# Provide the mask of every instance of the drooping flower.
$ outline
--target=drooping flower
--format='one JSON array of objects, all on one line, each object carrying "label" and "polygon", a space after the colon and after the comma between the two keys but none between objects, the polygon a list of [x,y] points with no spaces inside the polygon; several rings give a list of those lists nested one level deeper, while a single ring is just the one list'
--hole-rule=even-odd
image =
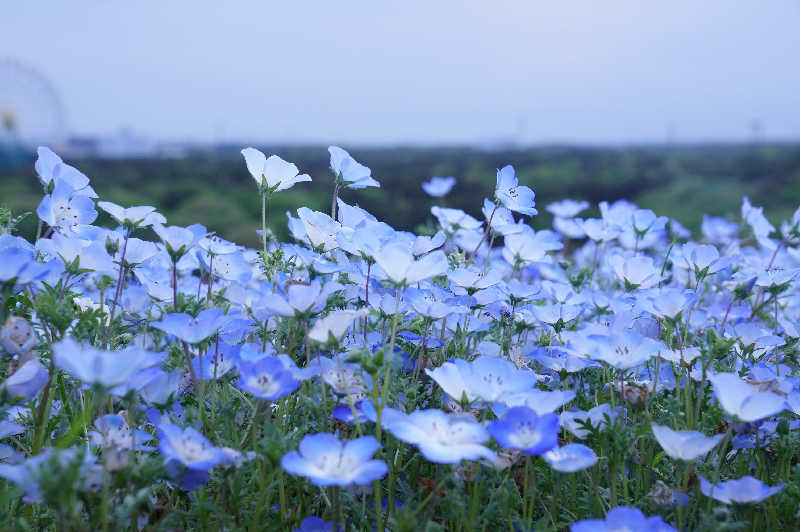
[{"label": "drooping flower", "polygon": [[686,461],[692,461],[705,455],[717,445],[718,445],[724,436],[721,434],[711,437],[706,437],[702,433],[695,431],[674,431],[668,427],[652,423],[651,427],[656,439],[669,457]]},{"label": "drooping flower", "polygon": [[604,403],[593,408],[588,411],[579,410],[567,411],[560,414],[561,425],[576,437],[582,439],[586,438],[590,434],[589,427],[599,430],[605,427],[609,421],[613,421],[618,416],[617,412],[613,411],[608,403]]},{"label": "drooping flower", "polygon": [[556,447],[558,443],[559,421],[558,415],[551,413],[539,415],[533,410],[524,406],[518,406],[508,409],[503,418],[492,421],[488,428],[489,432],[502,448],[506,449],[510,448],[519,450],[526,454],[538,456]]},{"label": "drooping flower", "polygon": [[759,502],[780,492],[785,487],[783,483],[773,486],[769,486],[757,479],[751,476],[745,476],[738,479],[730,480],[716,484],[713,484],[703,477],[700,477],[700,488],[703,494],[714,499],[726,504],[735,503],[752,503]]},{"label": "drooping flower", "polygon": [[373,436],[366,436],[342,443],[335,435],[327,433],[307,434],[300,442],[298,451],[292,451],[281,458],[281,467],[290,474],[306,477],[316,486],[347,486],[353,484],[364,485],[383,477],[389,470],[384,461],[370,459],[381,446]]},{"label": "drooping flower", "polygon": [[311,177],[306,174],[299,174],[298,168],[293,164],[286,161],[276,155],[272,155],[268,158],[260,151],[251,147],[240,150],[245,159],[247,168],[259,187],[265,187],[264,190],[270,193],[288,189],[297,183],[311,181]]}]

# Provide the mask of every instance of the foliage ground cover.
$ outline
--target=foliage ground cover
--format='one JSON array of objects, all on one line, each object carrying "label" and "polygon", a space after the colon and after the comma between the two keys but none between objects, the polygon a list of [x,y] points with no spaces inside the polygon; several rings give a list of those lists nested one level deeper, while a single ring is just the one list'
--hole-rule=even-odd
[{"label": "foliage ground cover", "polygon": [[[111,530],[225,529],[230,530],[790,530],[798,528],[800,376],[797,360],[800,208],[775,227],[745,196],[736,221],[705,215],[695,236],[680,223],[624,200],[599,203],[596,216],[581,216],[591,204],[571,199],[546,204],[553,227],[535,230],[529,222],[540,214],[533,189],[520,184],[512,165],[497,169],[495,190],[482,201],[480,218],[441,204],[430,209],[435,225],[417,234],[398,230],[348,200],[354,189],[382,188],[370,169],[336,146],[330,147],[329,213],[304,206],[289,214],[287,242],[274,238],[268,214],[285,192],[313,179],[293,164],[250,148],[241,151],[261,207],[261,227],[256,250],[224,239],[202,225],[172,226],[153,206],[121,206],[98,198],[87,176],[43,147],[34,166],[43,190],[35,239],[14,235],[20,220],[6,209],[0,215],[3,381],[0,387],[0,517],[8,529]],[[422,185],[425,193],[440,202],[458,182],[452,178],[434,178]],[[95,225],[100,212],[115,222],[111,229]]]}]

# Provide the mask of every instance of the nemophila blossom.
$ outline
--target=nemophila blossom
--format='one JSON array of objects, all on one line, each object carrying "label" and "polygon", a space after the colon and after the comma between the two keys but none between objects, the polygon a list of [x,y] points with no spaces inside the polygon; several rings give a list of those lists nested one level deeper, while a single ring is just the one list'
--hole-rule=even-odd
[{"label": "nemophila blossom", "polygon": [[590,357],[595,360],[603,361],[619,370],[627,370],[646,362],[667,348],[662,343],[642,335],[631,329],[611,329],[605,334],[589,335],[588,339],[591,343]]},{"label": "nemophila blossom", "polygon": [[276,155],[272,155],[268,158],[260,151],[251,147],[240,150],[245,159],[247,169],[258,185],[266,192],[271,193],[289,189],[297,183],[311,181],[311,177],[306,174],[299,174],[299,170],[295,165],[284,160]]},{"label": "nemophila blossom", "polygon": [[563,446],[554,448],[541,455],[551,468],[558,472],[567,473],[579,471],[593,466],[598,462],[598,457],[591,448],[585,445],[577,443],[570,443]]},{"label": "nemophila blossom", "polygon": [[0,344],[6,352],[12,356],[17,357],[23,362],[30,356],[33,349],[37,344],[38,340],[32,325],[24,317],[9,315],[5,323],[0,330]]},{"label": "nemophila blossom", "polygon": [[290,474],[306,477],[316,486],[347,486],[352,484],[365,485],[386,475],[388,468],[384,461],[370,459],[381,446],[373,436],[366,436],[342,443],[335,435],[327,433],[309,434],[300,441],[298,451],[292,451],[281,458],[281,467]]},{"label": "nemophila blossom", "polygon": [[318,342],[327,343],[332,338],[339,341],[345,333],[355,321],[363,317],[367,314],[365,310],[340,310],[333,312],[327,316],[316,321],[308,334],[309,338]]},{"label": "nemophila blossom", "polygon": [[757,503],[780,492],[785,487],[783,483],[772,487],[751,476],[745,476],[738,479],[730,480],[716,484],[713,484],[703,477],[700,477],[700,488],[703,494],[725,504],[736,503]]},{"label": "nemophila blossom", "polygon": [[719,251],[714,245],[699,245],[692,242],[688,242],[683,245],[673,262],[677,266],[689,269],[699,278],[714,274],[731,265],[732,261],[732,257],[720,257]]},{"label": "nemophila blossom", "polygon": [[186,374],[183,369],[177,369],[170,371],[165,371],[158,367],[150,367],[138,373],[124,384],[112,389],[111,394],[117,396],[124,396],[129,390],[136,390],[144,402],[150,404],[163,405],[180,396],[181,391],[187,387]]},{"label": "nemophila blossom", "polygon": [[535,387],[537,380],[536,374],[528,370],[520,370],[512,363],[504,359],[487,356],[480,356],[470,363],[460,358],[446,362],[433,370],[425,369],[426,373],[452,398],[459,402],[464,395],[469,402],[480,400],[491,402],[499,401],[503,395],[518,392],[530,391]]},{"label": "nemophila blossom", "polygon": [[94,445],[106,448],[110,448],[128,451],[132,449],[142,451],[154,449],[143,444],[152,440],[153,436],[144,431],[130,429],[126,420],[121,416],[117,414],[108,414],[95,419],[94,426],[97,430],[88,432],[89,441]]},{"label": "nemophila blossom", "polygon": [[75,168],[63,162],[63,160],[49,148],[41,146],[37,148],[37,158],[34,167],[42,183],[46,186],[50,184],[55,180],[63,180],[74,190],[79,191],[84,195],[94,199],[98,197],[94,190],[89,185],[90,181],[87,176]]},{"label": "nemophila blossom", "polygon": [[264,308],[278,315],[290,317],[318,313],[325,308],[328,298],[336,292],[343,289],[343,286],[335,282],[322,283],[316,279],[308,283],[302,282],[289,282],[285,296],[277,293],[266,294],[254,304],[258,307]]},{"label": "nemophila blossom", "polygon": [[5,390],[10,397],[21,397],[25,399],[30,400],[37,396],[49,381],[49,374],[46,368],[40,363],[38,359],[32,359],[24,363],[12,374],[5,379],[0,386],[0,390]]},{"label": "nemophila blossom", "polygon": [[695,431],[674,431],[668,427],[652,423],[651,426],[653,433],[666,454],[673,459],[678,459],[686,461],[691,461],[706,455],[712,449],[725,437],[721,434],[711,437],[706,437],[702,433]]},{"label": "nemophila blossom", "polygon": [[482,445],[490,436],[488,431],[469,415],[447,414],[438,409],[416,410],[408,415],[393,416],[391,420],[385,423],[386,429],[398,439],[416,446],[427,460],[435,463],[456,464],[463,460],[477,460],[481,458],[493,460],[495,456],[494,452]]},{"label": "nemophila blossom", "polygon": [[224,310],[219,307],[200,311],[196,317],[183,313],[172,313],[162,315],[161,320],[150,324],[154,328],[161,330],[186,342],[193,344],[199,343],[216,333],[222,326],[230,320],[231,316],[224,314]]},{"label": "nemophila blossom", "polygon": [[517,392],[508,392],[501,394],[496,403],[492,405],[492,411],[497,415],[501,416],[508,408],[519,407],[526,407],[541,415],[554,412],[575,398],[575,392],[571,390],[560,390],[546,391],[535,388],[530,390]]},{"label": "nemophila blossom", "polygon": [[7,479],[22,488],[25,494],[23,500],[29,503],[40,503],[44,501],[41,485],[46,476],[51,476],[58,470],[63,470],[72,465],[77,465],[76,474],[71,475],[71,480],[78,482],[84,482],[90,467],[97,460],[94,455],[76,448],[70,448],[62,450],[46,449],[39,454],[30,457],[17,465],[0,464],[0,477]]},{"label": "nemophila blossom", "polygon": [[[296,532],[331,532],[334,528],[334,523],[324,521],[320,518],[311,516],[304,518],[300,525],[301,526],[293,531]],[[343,530],[342,526],[338,525],[335,529],[337,532]]]},{"label": "nemophila blossom", "polygon": [[659,282],[660,276],[660,272],[656,268],[652,258],[644,255],[639,255],[632,257],[625,257],[620,254],[616,254],[608,257],[608,263],[612,268],[618,279],[625,283],[626,288],[634,290],[650,288],[654,286]]},{"label": "nemophila blossom", "polygon": [[110,389],[124,383],[133,376],[144,369],[161,363],[163,356],[159,354],[148,352],[136,346],[132,346],[120,351],[106,351],[97,349],[89,345],[83,345],[71,338],[66,338],[52,345],[53,355],[53,361],[56,366],[87,385],[99,385]]},{"label": "nemophila blossom", "polygon": [[297,211],[305,237],[314,248],[321,248],[322,251],[329,251],[335,249],[339,246],[337,239],[338,233],[343,230],[342,225],[326,214],[318,211],[314,211],[305,207],[299,207]]},{"label": "nemophila blossom", "polygon": [[216,447],[204,436],[195,429],[190,427],[183,429],[176,425],[169,423],[162,423],[157,428],[157,435],[159,439],[159,451],[164,458],[167,471],[172,479],[179,482],[183,488],[190,491],[208,481],[208,473],[211,469],[227,460],[227,454],[220,448]]},{"label": "nemophila blossom", "polygon": [[589,207],[589,202],[585,201],[578,201],[570,199],[566,199],[564,200],[550,203],[545,209],[556,217],[565,218],[573,218]]},{"label": "nemophila blossom", "polygon": [[403,244],[388,244],[380,249],[373,257],[375,261],[385,273],[388,279],[399,285],[408,285],[446,273],[449,267],[447,258],[442,251],[434,251],[416,260],[409,247]]},{"label": "nemophila blossom", "polygon": [[176,262],[192,248],[206,234],[205,229],[198,225],[187,227],[171,226],[167,227],[160,224],[156,224],[152,226],[154,231],[165,245],[168,252],[172,260]]},{"label": "nemophila blossom", "polygon": [[330,154],[330,163],[331,169],[336,177],[341,180],[345,187],[355,189],[359,189],[369,187],[380,187],[380,183],[373,179],[369,168],[357,162],[348,152],[341,148],[336,146],[330,146],[328,150]]},{"label": "nemophila blossom", "polygon": [[448,194],[456,183],[455,177],[444,177],[434,176],[428,181],[422,183],[422,187],[425,193],[433,197],[442,197]]},{"label": "nemophila blossom", "polygon": [[242,361],[238,363],[239,378],[236,384],[239,388],[252,394],[258,398],[270,401],[274,401],[294,391],[298,387],[299,383],[285,367],[281,360],[272,356],[266,356],[255,362]]},{"label": "nemophila blossom", "polygon": [[471,230],[480,228],[482,223],[461,209],[447,208],[436,206],[431,207],[431,213],[437,220],[445,232],[451,234],[461,229]]},{"label": "nemophila blossom", "polygon": [[125,208],[112,202],[104,201],[99,201],[96,205],[112,216],[117,221],[122,224],[132,227],[148,227],[157,224],[162,225],[166,223],[166,218],[155,211],[155,207],[147,206],[137,206]]},{"label": "nemophila blossom", "polygon": [[535,207],[535,195],[532,189],[526,186],[520,186],[513,167],[514,166],[508,165],[497,171],[497,183],[495,193],[498,200],[506,207],[513,211],[532,216],[539,214]]},{"label": "nemophila blossom", "polygon": [[529,228],[525,228],[522,232],[508,235],[504,239],[504,247],[502,251],[503,258],[512,266],[522,265],[526,265],[533,262],[538,262],[545,261],[549,251],[562,249],[563,245],[552,231],[546,230],[534,231]]},{"label": "nemophila blossom", "polygon": [[36,210],[38,217],[50,226],[56,228],[68,231],[73,230],[77,225],[91,224],[98,217],[92,198],[77,191],[63,179],[56,179],[53,191],[44,197]]},{"label": "nemophila blossom", "polygon": [[600,519],[588,519],[576,522],[569,527],[571,532],[666,532],[678,532],[675,528],[665,523],[660,516],[646,517],[640,509],[623,506],[619,506],[608,511],[604,520]]},{"label": "nemophila blossom", "polygon": [[557,415],[553,413],[539,415],[533,410],[525,406],[516,406],[507,410],[502,418],[492,421],[488,428],[489,432],[502,448],[516,449],[530,455],[540,455],[556,447],[558,443],[559,419]]},{"label": "nemophila blossom", "polygon": [[762,392],[756,391],[734,373],[716,373],[708,376],[708,380],[712,383],[715,395],[723,410],[730,415],[735,417],[742,421],[751,422],[775,415],[787,407],[785,397],[772,392]]},{"label": "nemophila blossom", "polygon": [[493,268],[485,270],[474,266],[463,266],[450,271],[447,275],[449,281],[454,285],[470,292],[487,288],[498,284],[502,279],[502,271]]}]

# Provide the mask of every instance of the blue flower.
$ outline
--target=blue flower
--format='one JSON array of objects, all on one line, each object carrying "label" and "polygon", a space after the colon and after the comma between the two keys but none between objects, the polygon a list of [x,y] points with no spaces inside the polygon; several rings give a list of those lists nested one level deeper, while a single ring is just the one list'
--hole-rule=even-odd
[{"label": "blue flower", "polygon": [[266,356],[255,362],[241,361],[238,366],[239,372],[238,388],[249,392],[258,398],[270,401],[274,401],[294,391],[298,387],[299,383],[285,367],[279,358],[272,356]]},{"label": "blue flower", "polygon": [[123,417],[117,414],[107,414],[96,419],[94,425],[97,430],[88,432],[89,439],[92,444],[106,448],[112,448],[127,451],[133,449],[143,451],[149,451],[153,449],[142,444],[153,439],[153,436],[146,432],[139,430],[131,430]]},{"label": "blue flower", "polygon": [[709,376],[708,380],[712,383],[715,395],[723,410],[730,415],[734,416],[742,421],[749,422],[756,421],[780,413],[786,406],[786,402],[783,396],[770,392],[755,392],[752,387],[733,373],[717,373]]},{"label": "blue flower", "polygon": [[455,184],[456,182],[455,177],[444,177],[434,176],[428,181],[422,183],[422,187],[425,193],[433,197],[442,197],[448,194]]},{"label": "blue flower", "polygon": [[371,170],[367,167],[357,162],[348,152],[341,148],[336,146],[330,146],[328,150],[330,154],[330,167],[337,179],[341,179],[344,186],[348,188],[359,189],[367,187],[380,187],[380,183],[371,177]]},{"label": "blue flower", "polygon": [[721,434],[711,437],[707,437],[696,431],[675,431],[667,427],[652,423],[651,428],[657,440],[667,455],[674,459],[678,459],[686,461],[692,461],[705,455],[718,444],[724,436]]},{"label": "blue flower", "polygon": [[592,449],[585,445],[577,443],[570,443],[561,447],[554,448],[544,453],[543,458],[550,466],[553,469],[560,472],[574,472],[591,467],[598,462],[598,458]]},{"label": "blue flower", "polygon": [[532,371],[517,369],[514,364],[506,360],[489,356],[479,356],[471,363],[461,359],[456,359],[451,362],[446,362],[433,370],[426,369],[426,373],[451,397],[457,401],[462,400],[462,394],[466,395],[467,400],[471,402],[478,400],[490,402],[499,401],[502,395],[516,392],[529,391],[533,389],[537,381],[537,377]]},{"label": "blue flower", "polygon": [[28,400],[32,399],[39,394],[49,381],[49,374],[46,368],[40,363],[38,359],[33,359],[28,361],[19,368],[0,385],[0,389],[6,390],[10,397],[22,397]]},{"label": "blue flower", "polygon": [[490,436],[487,430],[470,416],[464,415],[450,415],[435,409],[415,411],[407,415],[395,413],[383,425],[397,438],[418,447],[424,457],[433,463],[456,464],[463,460],[476,460],[482,458],[493,460],[495,456],[494,452],[482,445]]},{"label": "blue flower", "polygon": [[[333,523],[324,521],[320,518],[311,516],[304,518],[299,528],[295,529],[294,532],[331,532],[333,529]],[[338,527],[339,531],[344,530],[340,524]]]},{"label": "blue flower", "polygon": [[229,316],[223,314],[224,310],[219,308],[213,308],[202,311],[195,317],[188,314],[178,313],[164,314],[160,321],[151,323],[151,326],[174,336],[181,340],[194,344],[199,343],[215,333],[230,320]]},{"label": "blue flower", "polygon": [[737,503],[744,503],[759,502],[783,490],[784,484],[781,484],[771,487],[765,484],[761,481],[751,476],[744,476],[744,477],[723,482],[716,484],[712,484],[706,479],[700,476],[700,488],[703,494],[721,502],[728,504],[732,502]]},{"label": "blue flower", "polygon": [[334,435],[327,432],[304,436],[299,445],[299,451],[293,451],[283,456],[280,466],[290,474],[306,477],[316,486],[347,486],[352,484],[365,485],[384,476],[389,469],[384,461],[370,459],[381,446],[373,436],[366,436],[346,442],[341,441]]},{"label": "blue flower", "polygon": [[589,519],[576,522],[570,528],[571,532],[620,532],[624,531],[647,532],[676,532],[676,529],[666,523],[658,516],[646,517],[640,509],[622,506],[619,506],[608,511],[605,520],[599,519]]},{"label": "blue flower", "polygon": [[53,474],[55,468],[61,469],[73,464],[79,463],[79,475],[71,476],[76,480],[84,478],[90,466],[96,461],[96,457],[90,453],[74,448],[59,450],[46,449],[41,453],[31,457],[21,463],[16,465],[0,464],[0,476],[20,486],[25,492],[24,502],[39,503],[43,502],[43,495],[40,488],[40,483],[42,479]]},{"label": "blue flower", "polygon": [[179,483],[184,490],[191,491],[209,480],[209,470],[222,463],[226,463],[230,460],[224,450],[216,447],[198,431],[190,427],[184,429],[169,423],[163,423],[157,427],[157,433],[159,440],[159,450],[165,460],[165,468],[170,478]]},{"label": "blue flower", "polygon": [[282,159],[276,155],[272,155],[268,158],[260,151],[251,147],[240,150],[245,159],[248,170],[258,185],[263,189],[270,192],[275,192],[288,189],[298,182],[311,181],[311,177],[306,174],[299,174],[297,166]]},{"label": "blue flower", "polygon": [[44,196],[36,211],[40,219],[52,227],[70,231],[79,225],[87,225],[93,223],[98,214],[94,208],[94,201],[88,196],[76,190],[63,179],[56,179],[52,193]]},{"label": "blue flower", "polygon": [[495,194],[497,198],[504,206],[513,211],[532,216],[536,215],[539,212],[534,208],[535,204],[534,200],[535,196],[533,190],[526,186],[519,186],[513,166],[508,165],[497,171],[497,184]]},{"label": "blue flower", "polygon": [[122,384],[142,370],[159,364],[162,360],[162,355],[145,351],[139,347],[132,346],[120,351],[111,352],[100,350],[88,345],[81,345],[70,337],[52,345],[54,364],[74,377],[88,385],[96,384],[107,388],[111,388]]},{"label": "blue flower", "polygon": [[488,428],[489,432],[503,449],[516,449],[530,455],[540,455],[556,447],[558,443],[559,421],[558,415],[550,413],[539,416],[534,410],[524,406],[518,406],[509,409],[503,418],[492,421]]}]

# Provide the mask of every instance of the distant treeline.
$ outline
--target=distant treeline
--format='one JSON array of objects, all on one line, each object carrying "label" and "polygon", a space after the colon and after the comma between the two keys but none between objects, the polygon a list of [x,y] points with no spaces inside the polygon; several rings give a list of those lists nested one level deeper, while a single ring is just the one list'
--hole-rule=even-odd
[{"label": "distant treeline", "polygon": [[[340,195],[347,203],[356,203],[397,228],[411,230],[431,220],[430,207],[438,201],[425,195],[419,184],[434,175],[456,177],[459,182],[445,201],[446,206],[461,208],[479,218],[482,199],[493,193],[496,168],[512,163],[521,182],[533,188],[540,213],[531,223],[538,228],[549,226],[551,219],[544,209],[545,205],[566,198],[590,200],[595,214],[597,202],[624,198],[678,220],[692,230],[698,229],[703,212],[738,219],[742,195],[748,195],[754,204],[765,206],[768,217],[774,221],[789,216],[800,203],[800,144],[760,145],[709,145],[609,148],[547,147],[487,150],[464,148],[347,148],[355,158],[372,169],[373,176],[383,185],[381,190],[345,191]],[[88,175],[101,198],[124,205],[153,205],[166,215],[170,224],[183,225],[199,222],[226,238],[255,247],[258,242],[255,230],[260,227],[260,198],[237,147],[230,146],[190,154],[184,159],[66,160]],[[326,147],[260,146],[266,154],[278,154],[312,176],[313,182],[297,184],[292,190],[275,195],[270,205],[269,221],[272,228],[282,239],[287,237],[285,212],[302,205],[328,212],[333,184]],[[34,211],[42,196],[31,159],[15,167],[0,169],[0,201],[15,212]],[[35,233],[36,221],[34,213],[20,226],[23,234],[30,237]],[[110,219],[103,217],[101,223],[110,224]]]}]

